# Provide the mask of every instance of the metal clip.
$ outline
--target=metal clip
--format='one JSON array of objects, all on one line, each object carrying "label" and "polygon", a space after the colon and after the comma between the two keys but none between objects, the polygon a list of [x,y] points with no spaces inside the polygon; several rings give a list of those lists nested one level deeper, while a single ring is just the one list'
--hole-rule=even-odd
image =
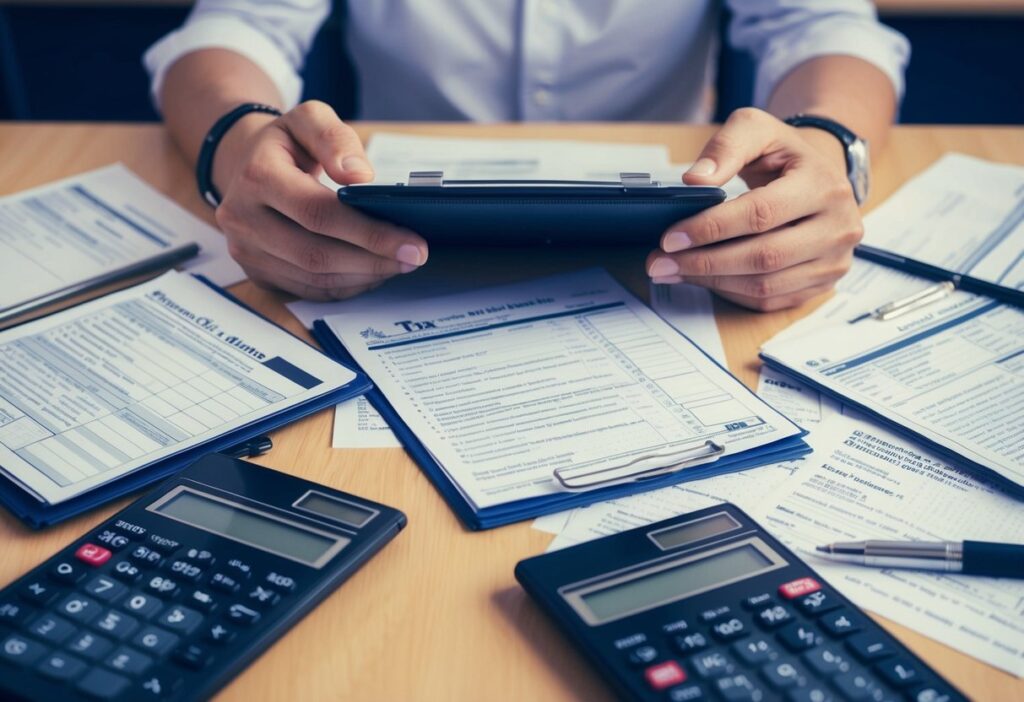
[{"label": "metal clip", "polygon": [[882,321],[886,321],[909,313],[943,299],[953,293],[957,289],[954,281],[944,281],[913,294],[897,300],[890,302],[848,321],[848,323],[855,323],[870,318]]},{"label": "metal clip", "polygon": [[443,186],[443,181],[444,171],[413,171],[409,173],[408,182],[408,186],[428,186],[439,187]]},{"label": "metal clip", "polygon": [[[583,490],[616,483],[638,481],[680,471],[686,468],[716,460],[725,452],[725,446],[706,439],[701,445],[687,447],[676,451],[643,455],[621,464],[593,469],[583,466],[573,466],[557,469],[552,473],[562,487],[568,490]],[[645,463],[651,461],[659,461],[656,467],[634,468],[637,464]]]},{"label": "metal clip", "polygon": [[649,173],[645,172],[620,172],[620,180],[621,184],[624,188],[639,187],[653,187],[658,185],[658,182],[653,182]]}]

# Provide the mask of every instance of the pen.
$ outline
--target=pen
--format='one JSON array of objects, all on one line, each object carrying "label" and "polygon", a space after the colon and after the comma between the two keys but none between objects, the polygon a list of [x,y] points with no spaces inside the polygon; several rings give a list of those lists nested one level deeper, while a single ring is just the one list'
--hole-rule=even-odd
[{"label": "pen", "polygon": [[856,256],[885,266],[934,280],[951,283],[958,289],[968,292],[990,297],[996,300],[1019,307],[1024,307],[1024,291],[1018,290],[944,269],[939,267],[861,243],[853,250]]},{"label": "pen", "polygon": [[816,547],[817,552],[825,558],[836,561],[876,567],[934,570],[973,575],[1024,579],[1024,545],[983,542],[977,541],[947,542],[885,541],[869,540],[856,542],[841,542]]}]

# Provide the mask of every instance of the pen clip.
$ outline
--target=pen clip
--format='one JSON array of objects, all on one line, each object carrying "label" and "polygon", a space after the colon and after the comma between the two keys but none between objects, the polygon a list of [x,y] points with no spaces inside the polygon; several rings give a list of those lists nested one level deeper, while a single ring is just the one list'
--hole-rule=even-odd
[{"label": "pen clip", "polygon": [[[726,451],[725,446],[709,439],[696,446],[691,446],[675,451],[642,455],[624,463],[608,467],[591,468],[587,466],[572,466],[555,469],[553,473],[554,477],[563,488],[574,491],[586,490],[618,483],[638,481],[680,471],[684,469],[716,460]],[[661,459],[656,467],[635,468],[636,464]],[[665,460],[669,460],[669,465],[664,465]]]},{"label": "pen clip", "polygon": [[953,293],[956,289],[955,281],[944,281],[915,293],[880,306],[872,311],[861,315],[848,321],[852,324],[869,318],[881,321],[887,321],[911,312],[943,299]]}]

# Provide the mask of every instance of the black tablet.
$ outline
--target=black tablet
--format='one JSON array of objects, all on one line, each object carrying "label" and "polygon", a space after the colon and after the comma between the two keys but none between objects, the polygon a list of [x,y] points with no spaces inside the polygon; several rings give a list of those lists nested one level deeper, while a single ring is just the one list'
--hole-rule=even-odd
[{"label": "black tablet", "polygon": [[727,197],[721,188],[661,184],[643,173],[622,173],[619,181],[444,180],[441,172],[411,172],[408,183],[355,185],[339,188],[339,201],[372,217],[412,229],[432,244],[513,245],[544,244],[640,244],[657,247],[661,235],[674,223],[723,201]]}]

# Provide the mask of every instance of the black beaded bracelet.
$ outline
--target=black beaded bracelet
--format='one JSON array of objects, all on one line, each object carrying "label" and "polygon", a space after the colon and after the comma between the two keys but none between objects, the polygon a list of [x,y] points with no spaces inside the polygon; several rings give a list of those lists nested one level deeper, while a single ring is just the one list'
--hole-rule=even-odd
[{"label": "black beaded bracelet", "polygon": [[220,205],[221,197],[213,183],[212,172],[213,160],[218,146],[226,132],[242,117],[253,112],[258,112],[280,116],[283,112],[272,106],[259,103],[245,103],[233,109],[218,119],[204,138],[199,154],[196,166],[196,178],[200,194],[207,203],[216,208]]}]

